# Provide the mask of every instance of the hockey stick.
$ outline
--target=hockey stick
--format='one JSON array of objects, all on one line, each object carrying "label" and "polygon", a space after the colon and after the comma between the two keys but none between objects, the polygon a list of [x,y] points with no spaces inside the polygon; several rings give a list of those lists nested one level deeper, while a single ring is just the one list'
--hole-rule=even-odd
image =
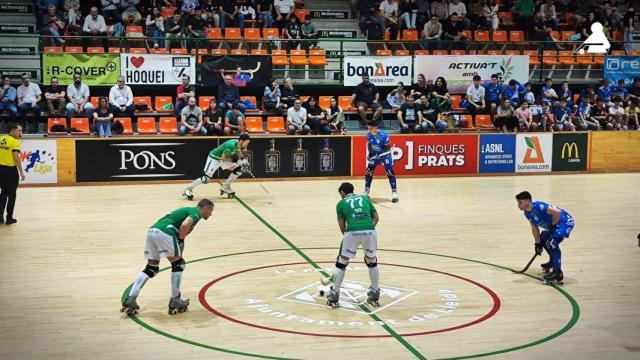
[{"label": "hockey stick", "polygon": [[395,144],[392,144],[389,150],[388,150],[384,152],[379,154],[372,157],[371,160],[376,160],[392,153],[395,146]]},{"label": "hockey stick", "polygon": [[[247,168],[242,171],[245,172],[250,175],[253,179],[257,179],[255,175]],[[259,183],[260,186],[266,194],[269,194],[268,190],[264,187],[262,183]]]},{"label": "hockey stick", "polygon": [[538,255],[535,252],[533,256],[530,260],[522,270],[518,271],[512,270],[514,273],[521,274],[527,271],[530,266]]}]

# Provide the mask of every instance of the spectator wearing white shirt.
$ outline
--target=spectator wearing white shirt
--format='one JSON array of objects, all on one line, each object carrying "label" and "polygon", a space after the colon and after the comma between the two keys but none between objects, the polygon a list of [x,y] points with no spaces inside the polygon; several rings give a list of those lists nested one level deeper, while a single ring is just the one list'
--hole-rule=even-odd
[{"label": "spectator wearing white shirt", "polygon": [[294,102],[294,106],[287,110],[287,115],[288,135],[295,135],[298,130],[304,135],[306,135],[310,132],[310,128],[307,124],[307,110],[300,105],[302,104],[300,99],[296,99]]},{"label": "spectator wearing white shirt", "polygon": [[120,75],[117,80],[118,83],[111,88],[109,93],[109,97],[110,111],[115,115],[125,115],[133,118],[135,108],[133,102],[133,96],[131,88],[127,85],[125,85],[125,76]]},{"label": "spectator wearing white shirt", "polygon": [[423,30],[423,46],[429,50],[433,50],[439,47],[439,43],[443,30],[442,24],[440,23],[436,14],[432,13],[431,16],[431,20],[425,23]]},{"label": "spectator wearing white shirt", "polygon": [[89,46],[89,40],[96,37],[103,37],[103,46],[105,50],[108,48],[107,29],[105,20],[103,16],[98,13],[98,7],[91,7],[90,11],[90,15],[85,18],[84,24],[82,29],[83,39],[84,46],[87,47]]},{"label": "spectator wearing white shirt", "polygon": [[67,116],[71,118],[77,115],[81,116],[83,115],[91,119],[94,109],[93,105],[89,101],[90,91],[88,86],[82,83],[81,74],[78,72],[73,75],[74,82],[67,87],[67,96],[70,102],[66,104]]},{"label": "spectator wearing white shirt", "polygon": [[274,19],[276,26],[280,29],[284,28],[288,22],[289,19],[293,12],[295,5],[293,0],[274,0],[274,5],[275,19]]},{"label": "spectator wearing white shirt", "polygon": [[[383,30],[388,27],[397,29],[398,17],[399,17],[398,10],[399,10],[397,0],[385,0],[380,3],[379,7],[380,11],[380,22],[382,26]],[[391,39],[394,39],[393,35]]]},{"label": "spectator wearing white shirt", "polygon": [[[627,130],[627,126],[625,122],[625,113],[624,109],[622,105],[622,101],[620,97],[613,98],[613,106],[609,106],[608,113],[606,124],[606,130]],[[18,88],[18,93],[20,92],[20,88]]]},{"label": "spectator wearing white shirt", "polygon": [[21,116],[25,117],[27,112],[31,111],[33,115],[31,124],[31,130],[28,123],[26,123],[25,133],[33,132],[37,133],[39,129],[39,121],[41,109],[38,103],[41,99],[42,92],[38,85],[34,83],[30,83],[30,76],[26,73],[22,73],[21,77],[22,83],[17,89],[17,98],[18,104],[17,109]]},{"label": "spectator wearing white shirt", "polygon": [[468,102],[467,110],[468,110],[470,114],[475,115],[477,112],[482,113],[485,109],[485,88],[480,85],[481,78],[478,74],[473,77],[473,84],[469,86],[466,92],[466,98]]},{"label": "spectator wearing white shirt", "polygon": [[453,0],[449,3],[448,10],[449,14],[457,13],[461,22],[462,22],[464,29],[469,29],[471,24],[471,23],[467,15],[466,5],[459,0]]}]

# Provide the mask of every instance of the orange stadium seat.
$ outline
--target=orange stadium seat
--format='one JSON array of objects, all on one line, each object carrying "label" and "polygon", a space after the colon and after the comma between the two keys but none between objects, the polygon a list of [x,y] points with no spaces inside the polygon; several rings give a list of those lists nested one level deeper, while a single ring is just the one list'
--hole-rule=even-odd
[{"label": "orange stadium seat", "polygon": [[449,55],[448,50],[435,50],[431,53],[434,55]]},{"label": "orange stadium seat", "polygon": [[135,110],[136,113],[152,113],[154,112],[153,108],[153,104],[150,96],[134,96],[134,97],[133,101],[134,105],[146,105],[148,109],[143,111]]},{"label": "orange stadium seat", "polygon": [[82,53],[84,52],[83,47],[79,46],[68,46],[64,48],[64,52],[67,53]]},{"label": "orange stadium seat", "polygon": [[452,105],[452,110],[457,111],[465,111],[466,109],[460,107],[461,99],[462,98],[461,95],[451,95]]},{"label": "orange stadium seat", "polygon": [[264,133],[264,129],[262,119],[262,117],[255,117],[249,116],[251,117],[246,117],[246,127],[248,132],[253,133]]},{"label": "orange stadium seat", "polygon": [[463,114],[465,115],[458,115],[460,116],[460,120],[463,120],[462,124],[466,124],[465,125],[463,128],[461,125],[461,129],[466,130],[476,130],[473,123],[472,115],[468,114]]},{"label": "orange stadium seat", "polygon": [[572,51],[560,51],[559,54],[559,63],[565,65],[573,65],[577,64],[576,60],[574,58],[574,52]]},{"label": "orange stadium seat", "polygon": [[495,30],[492,35],[492,40],[495,42],[506,42],[508,41],[507,36],[507,32],[502,30]]},{"label": "orange stadium seat", "polygon": [[494,128],[491,121],[491,115],[476,115],[475,118],[475,125],[478,129],[483,130],[493,130]]},{"label": "orange stadium seat", "polygon": [[290,59],[291,65],[300,66],[304,66],[309,64],[309,60],[307,59],[306,52],[305,50],[291,50],[290,53]]},{"label": "orange stadium seat", "polygon": [[352,96],[339,96],[338,99],[339,106],[341,107],[343,111],[350,110],[355,110],[355,109],[352,105]]},{"label": "orange stadium seat", "polygon": [[248,43],[255,43],[259,42],[260,37],[260,29],[258,28],[245,28],[244,31],[244,41]]},{"label": "orange stadium seat", "polygon": [[556,65],[560,64],[557,59],[557,52],[554,50],[544,50],[543,53],[543,64],[548,65]]},{"label": "orange stadium seat", "polygon": [[225,48],[220,48],[216,49],[212,49],[211,51],[211,55],[226,55],[228,54],[228,50]]},{"label": "orange stadium seat", "polygon": [[[48,134],[66,134],[67,124],[67,119],[65,118],[49,118],[48,121],[47,128]],[[52,127],[55,125],[59,125],[63,126],[65,130],[61,131],[55,131],[57,132],[52,131]]]},{"label": "orange stadium seat", "polygon": [[[456,56],[466,55],[466,51],[464,50],[451,50],[451,55],[458,55]],[[434,54],[435,56],[435,52],[434,50]]]},{"label": "orange stadium seat", "polygon": [[504,12],[499,12],[498,15],[499,21],[504,25],[509,25],[513,24],[513,16],[512,12],[508,11]]},{"label": "orange stadium seat", "polygon": [[511,42],[519,42],[524,41],[524,32],[522,31],[510,31],[509,33],[509,37]]},{"label": "orange stadium seat", "polygon": [[321,109],[327,109],[330,105],[331,98],[333,98],[333,96],[321,96],[319,97],[319,101],[318,103]]},{"label": "orange stadium seat", "polygon": [[171,54],[175,54],[184,55],[188,54],[188,50],[185,48],[172,48],[171,50]]},{"label": "orange stadium seat", "polygon": [[268,117],[267,120],[267,130],[271,133],[285,133],[286,131],[284,119],[283,117]]},{"label": "orange stadium seat", "polygon": [[561,40],[564,41],[569,41],[569,37],[575,34],[575,31],[562,31],[561,34]]},{"label": "orange stadium seat", "polygon": [[168,49],[164,48],[151,48],[150,51],[151,54],[170,54],[170,52]]},{"label": "orange stadium seat", "polygon": [[103,54],[104,52],[104,48],[102,47],[88,47],[87,49],[87,53],[96,54]]},{"label": "orange stadium seat", "polygon": [[147,54],[148,52],[146,48],[141,48],[135,47],[137,48],[130,48],[128,51],[128,53],[139,54]]},{"label": "orange stadium seat", "polygon": [[429,55],[429,50],[419,49],[415,50],[414,51],[414,55]]},{"label": "orange stadium seat", "polygon": [[248,53],[247,49],[232,49],[231,51],[231,55],[247,55]]},{"label": "orange stadium seat", "polygon": [[170,96],[156,96],[155,98],[154,109],[158,112],[173,112],[174,108],[173,102],[173,98]]},{"label": "orange stadium seat", "polygon": [[502,53],[502,51],[498,50],[487,50],[487,55],[501,55]]},{"label": "orange stadium seat", "polygon": [[162,16],[165,20],[172,16],[173,16],[173,12],[177,9],[174,7],[165,7],[167,6],[163,7],[162,8],[161,10]]},{"label": "orange stadium seat", "polygon": [[70,128],[78,130],[79,131],[74,131],[74,134],[82,134],[86,135],[90,134],[89,120],[85,117],[81,118],[72,118],[71,117]]},{"label": "orange stadium seat", "polygon": [[505,53],[507,55],[520,55],[522,54],[520,50],[506,50]]},{"label": "orange stadium seat", "polygon": [[153,117],[139,117],[137,120],[137,129],[139,134],[157,134],[157,132],[155,120]]},{"label": "orange stadium seat", "polygon": [[523,53],[523,55],[528,55],[529,57],[529,61],[531,65],[540,65],[541,63],[539,57],[538,50],[524,50]]},{"label": "orange stadium seat", "polygon": [[42,50],[46,53],[61,53],[63,52],[63,48],[62,47],[52,46],[47,46]]},{"label": "orange stadium seat", "polygon": [[275,66],[280,66],[280,67],[284,66],[289,65],[289,61],[287,58],[286,54],[286,50],[272,50],[272,64]]},{"label": "orange stadium seat", "polygon": [[89,100],[92,105],[95,108],[93,109],[97,109],[99,104],[99,97],[97,96],[91,96]]},{"label": "orange stadium seat", "polygon": [[248,100],[256,106],[256,109],[247,109],[247,111],[257,111],[261,110],[258,107],[257,100],[255,96],[240,96],[241,101],[243,102],[246,100]]},{"label": "orange stadium seat", "polygon": [[488,31],[476,30],[474,33],[474,40],[476,41],[485,42],[489,41],[489,33]]},{"label": "orange stadium seat", "polygon": [[109,47],[108,52],[108,53],[113,54],[117,53],[121,53],[121,48],[117,47]]},{"label": "orange stadium seat", "polygon": [[310,64],[314,66],[319,66],[323,67],[329,64],[328,63],[326,56],[326,51],[322,49],[317,49],[315,50],[310,50],[309,55],[310,53],[309,60]]},{"label": "orange stadium seat", "polygon": [[280,34],[279,33],[278,28],[263,28],[262,33],[262,37],[266,39],[275,39],[280,38]]},{"label": "orange stadium seat", "polygon": [[376,51],[376,55],[379,56],[392,56],[392,51],[387,49],[379,49],[377,50]]},{"label": "orange stadium seat", "polygon": [[266,49],[252,49],[251,51],[251,55],[268,55],[268,53]]},{"label": "orange stadium seat", "polygon": [[399,50],[395,50],[395,56],[408,56],[409,54],[409,50],[403,49],[397,49]]},{"label": "orange stadium seat", "polygon": [[130,117],[117,117],[113,119],[113,122],[118,121],[120,121],[123,126],[124,130],[122,134],[123,135],[129,135],[133,134],[132,122]]},{"label": "orange stadium seat", "polygon": [[211,28],[204,33],[206,37],[210,43],[220,43],[222,38],[222,30],[219,28]]},{"label": "orange stadium seat", "polygon": [[402,40],[409,41],[417,41],[418,39],[418,31],[416,30],[403,30],[402,35]]},{"label": "orange stadium seat", "polygon": [[198,99],[198,106],[202,109],[200,110],[205,111],[209,106],[210,101],[216,97],[212,96],[199,96]]},{"label": "orange stadium seat", "polygon": [[163,134],[174,134],[178,133],[177,128],[177,122],[175,117],[160,117],[159,121],[160,133]]}]

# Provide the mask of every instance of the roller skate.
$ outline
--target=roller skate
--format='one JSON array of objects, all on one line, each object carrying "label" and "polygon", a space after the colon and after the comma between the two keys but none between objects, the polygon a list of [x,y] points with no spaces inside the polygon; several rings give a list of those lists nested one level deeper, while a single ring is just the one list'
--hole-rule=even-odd
[{"label": "roller skate", "polygon": [[168,314],[171,315],[175,315],[178,313],[182,313],[188,311],[189,301],[188,299],[184,300],[180,298],[180,294],[176,297],[171,299],[168,306]]},{"label": "roller skate", "polygon": [[226,194],[227,198],[230,199],[235,197],[235,193],[228,184],[223,184],[220,190],[220,195],[222,196]]},{"label": "roller skate", "polygon": [[339,307],[339,292],[333,290],[333,286],[327,296],[327,305],[331,306],[331,308],[335,309]]},{"label": "roller skate", "polygon": [[119,311],[124,313],[127,315],[136,315],[139,311],[140,307],[137,303],[135,297],[131,297],[127,296],[127,298],[123,301],[121,310]]},{"label": "roller skate", "polygon": [[543,277],[545,284],[553,284],[562,285],[563,283],[563,273],[562,271],[558,269],[554,269],[553,271]]},{"label": "roller skate", "polygon": [[369,290],[367,293],[367,298],[368,296],[367,303],[370,305],[375,307],[379,307],[380,289],[377,289],[369,288]]},{"label": "roller skate", "polygon": [[392,201],[392,203],[397,203],[399,200],[399,198],[397,190],[393,190],[392,193],[392,197],[391,195]]},{"label": "roller skate", "polygon": [[193,200],[194,196],[191,188],[187,188],[183,190],[182,196],[185,196],[189,201]]},{"label": "roller skate", "polygon": [[370,189],[369,187],[365,187],[364,190],[364,195],[369,197],[370,195]]},{"label": "roller skate", "polygon": [[542,267],[543,272],[548,274],[552,269],[553,268],[552,263],[553,262],[549,261],[548,262],[541,264],[541,269]]}]

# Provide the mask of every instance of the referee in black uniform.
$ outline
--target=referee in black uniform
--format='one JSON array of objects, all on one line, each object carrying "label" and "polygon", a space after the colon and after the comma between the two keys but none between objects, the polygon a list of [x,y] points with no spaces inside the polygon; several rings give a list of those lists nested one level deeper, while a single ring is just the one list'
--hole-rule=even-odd
[{"label": "referee in black uniform", "polygon": [[[13,214],[16,198],[16,193],[19,182],[19,174],[21,180],[25,181],[25,175],[19,158],[20,150],[20,139],[22,136],[22,128],[19,124],[15,123],[11,125],[9,135],[0,136],[0,224],[10,225],[18,221],[13,218]],[[6,206],[6,220],[4,216]]]}]

